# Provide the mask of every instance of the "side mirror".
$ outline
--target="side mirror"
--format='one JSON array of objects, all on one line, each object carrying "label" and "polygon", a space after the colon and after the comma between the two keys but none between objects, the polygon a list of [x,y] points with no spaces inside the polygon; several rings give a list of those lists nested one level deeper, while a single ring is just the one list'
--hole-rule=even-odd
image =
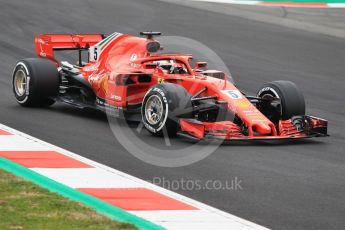
[{"label": "side mirror", "polygon": [[207,67],[207,62],[196,62],[195,65],[195,69],[207,68],[205,67]]},{"label": "side mirror", "polygon": [[157,64],[153,63],[145,63],[144,66],[145,69],[153,69],[157,68]]}]

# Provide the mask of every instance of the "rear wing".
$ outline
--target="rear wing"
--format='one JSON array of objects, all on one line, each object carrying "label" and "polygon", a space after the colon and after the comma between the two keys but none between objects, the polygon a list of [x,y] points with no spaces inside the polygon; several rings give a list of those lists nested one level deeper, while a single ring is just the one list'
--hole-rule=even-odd
[{"label": "rear wing", "polygon": [[100,34],[42,34],[40,35],[36,35],[34,39],[35,43],[36,50],[36,54],[40,57],[49,59],[53,61],[59,66],[58,62],[54,56],[54,51],[63,50],[79,50],[79,63],[81,66],[81,50],[88,50],[92,46],[93,46],[104,39],[106,35]]}]

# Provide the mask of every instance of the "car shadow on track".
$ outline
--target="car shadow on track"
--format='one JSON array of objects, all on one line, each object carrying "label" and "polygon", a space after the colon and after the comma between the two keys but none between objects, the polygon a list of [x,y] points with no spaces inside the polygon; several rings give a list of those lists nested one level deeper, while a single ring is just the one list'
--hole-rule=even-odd
[{"label": "car shadow on track", "polygon": [[103,112],[95,109],[91,109],[87,108],[81,109],[66,105],[62,105],[60,104],[49,108],[49,109],[55,112],[71,115],[85,118],[94,120],[103,121],[106,123],[107,123],[107,115]]},{"label": "car shadow on track", "polygon": [[[221,145],[224,146],[274,146],[297,145],[319,145],[326,144],[322,139],[308,138],[310,139],[280,140],[255,140],[247,141],[247,140],[223,142]],[[104,112],[98,110],[86,108],[87,109],[79,109],[71,106],[58,104],[48,109],[55,112],[56,112],[84,118],[88,119],[95,120],[106,123],[109,123],[107,116]],[[121,120],[121,118],[117,124],[123,127],[127,126],[128,128],[135,129],[139,126],[139,122]],[[176,138],[171,138],[173,142],[179,142],[182,144],[188,144],[186,143],[194,144],[198,142],[194,142],[196,141],[178,137],[174,137]],[[157,140],[160,139],[164,140],[160,137],[151,136],[145,129],[140,134],[142,138],[155,139]],[[200,141],[199,144],[210,144],[210,142],[206,141]],[[214,142],[215,145],[219,145],[219,142]]]}]

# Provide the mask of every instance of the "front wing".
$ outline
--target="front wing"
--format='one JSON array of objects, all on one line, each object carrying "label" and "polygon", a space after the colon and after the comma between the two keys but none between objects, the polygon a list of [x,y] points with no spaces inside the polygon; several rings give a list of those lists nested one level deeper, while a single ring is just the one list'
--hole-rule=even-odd
[{"label": "front wing", "polygon": [[180,127],[181,131],[177,134],[180,136],[194,141],[207,140],[231,141],[266,140],[288,140],[318,137],[323,137],[328,136],[327,131],[328,121],[323,119],[311,116],[304,115],[302,116],[296,116],[288,120],[280,120],[277,129],[279,135],[265,135],[267,136],[257,135],[249,136],[244,134],[240,126],[230,121],[208,122],[202,122],[195,119],[180,119]]}]

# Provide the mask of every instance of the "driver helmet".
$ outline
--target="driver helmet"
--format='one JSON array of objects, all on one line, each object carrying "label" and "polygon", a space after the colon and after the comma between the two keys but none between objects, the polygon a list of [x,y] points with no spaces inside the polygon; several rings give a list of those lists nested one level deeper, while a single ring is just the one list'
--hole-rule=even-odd
[{"label": "driver helmet", "polygon": [[161,60],[159,61],[153,62],[158,65],[157,66],[165,72],[170,73],[174,72],[175,64],[172,60],[168,61],[170,60]]}]

